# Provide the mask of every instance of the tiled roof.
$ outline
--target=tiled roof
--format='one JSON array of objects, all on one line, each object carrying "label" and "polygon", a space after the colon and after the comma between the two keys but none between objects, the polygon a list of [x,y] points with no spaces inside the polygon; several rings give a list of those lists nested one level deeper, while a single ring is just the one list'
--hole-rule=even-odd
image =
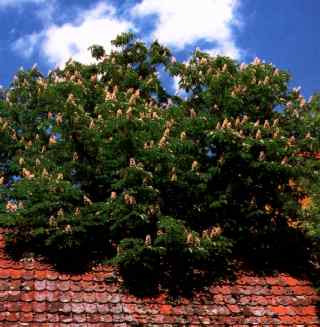
[{"label": "tiled roof", "polygon": [[308,152],[304,151],[306,152],[301,152],[296,155],[300,157],[312,158],[320,160],[320,152],[313,152],[315,153]]},{"label": "tiled roof", "polygon": [[225,282],[217,285],[213,285],[189,298],[182,298],[172,304],[165,294],[154,297],[139,298],[129,294],[122,290],[117,282],[112,280],[113,270],[112,266],[100,266],[87,273],[78,275],[58,273],[49,265],[36,261],[23,261],[17,262],[9,259],[6,255],[4,249],[3,230],[0,230],[0,326],[72,326],[76,327],[87,326],[121,327],[130,326],[233,326],[320,326],[316,305],[319,298],[308,280],[297,279],[285,274],[281,274],[276,277],[258,277],[247,274],[241,274],[235,282]]}]

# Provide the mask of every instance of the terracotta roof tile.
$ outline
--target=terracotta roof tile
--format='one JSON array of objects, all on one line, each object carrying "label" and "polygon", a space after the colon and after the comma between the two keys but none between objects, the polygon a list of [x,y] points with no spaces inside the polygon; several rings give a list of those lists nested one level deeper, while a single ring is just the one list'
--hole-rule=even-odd
[{"label": "terracotta roof tile", "polygon": [[51,302],[55,302],[59,301],[59,297],[60,293],[57,291],[49,291],[47,292],[46,293],[46,301]]},{"label": "terracotta roof tile", "polygon": [[34,299],[34,292],[32,291],[28,291],[26,292],[22,292],[21,297],[20,296],[21,301],[28,302],[32,302]]},{"label": "terracotta roof tile", "polygon": [[52,313],[48,312],[47,316],[48,320],[48,322],[52,323],[56,323],[59,322],[59,315],[56,313]]},{"label": "terracotta roof tile", "polygon": [[47,279],[50,280],[56,280],[58,277],[58,273],[54,271],[50,270],[48,270],[47,273]]},{"label": "terracotta roof tile", "polygon": [[[73,314],[73,317],[74,323],[82,323],[86,322],[86,314]],[[111,320],[112,322],[112,319]]]},{"label": "terracotta roof tile", "polygon": [[226,281],[209,287],[201,291],[196,292],[192,298],[181,298],[175,303],[171,303],[165,292],[153,297],[138,298],[121,290],[117,282],[105,282],[109,277],[114,275],[113,266],[101,265],[84,274],[63,274],[56,271],[49,265],[36,260],[14,261],[8,258],[4,250],[3,230],[0,229],[0,326],[28,326],[32,327],[43,326],[53,327],[70,326],[80,327],[143,326],[163,327],[178,326],[254,326],[320,326],[316,305],[319,299],[315,290],[307,279],[300,279],[284,274],[274,276],[258,277],[253,274],[241,273],[235,282]]},{"label": "terracotta roof tile", "polygon": [[20,317],[20,321],[26,323],[26,322],[30,322],[33,321],[33,316],[34,316],[32,312],[21,312]]},{"label": "terracotta roof tile", "polygon": [[62,303],[70,303],[72,300],[71,293],[69,292],[61,292],[60,290],[59,295],[59,301]]}]

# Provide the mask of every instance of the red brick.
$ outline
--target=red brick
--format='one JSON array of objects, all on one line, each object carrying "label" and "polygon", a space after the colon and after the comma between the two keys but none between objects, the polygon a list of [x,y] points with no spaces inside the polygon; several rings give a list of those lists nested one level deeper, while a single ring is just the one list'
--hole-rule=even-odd
[{"label": "red brick", "polygon": [[[159,294],[155,299],[154,297],[154,302],[160,304],[165,304],[167,299],[167,295],[164,293]],[[140,302],[140,299],[132,296],[127,296],[130,298],[131,298],[133,303],[137,303]]]},{"label": "red brick", "polygon": [[123,306],[123,310],[125,313],[129,313],[133,314],[133,313],[137,312],[137,305],[133,303],[128,303],[130,304],[124,304]]},{"label": "red brick", "polygon": [[47,280],[46,283],[46,289],[49,291],[55,291],[57,290],[57,286],[56,281],[51,280]]},{"label": "red brick", "polygon": [[272,295],[274,296],[285,295],[287,294],[286,289],[282,286],[272,286],[271,291]]},{"label": "red brick", "polygon": [[[100,314],[104,314],[112,312],[111,311],[110,304],[97,304],[97,310]],[[127,307],[126,305],[125,307]]]},{"label": "red brick", "polygon": [[291,326],[296,326],[294,325],[298,324],[305,322],[303,320],[305,319],[301,319],[297,316],[281,316],[280,319],[282,324],[285,324]]},{"label": "red brick", "polygon": [[42,302],[46,300],[47,298],[48,292],[46,291],[37,291],[35,292],[34,293],[34,297],[35,301]]},{"label": "red brick", "polygon": [[59,291],[55,291],[53,292],[49,291],[45,294],[47,295],[46,300],[49,302],[55,302],[59,300],[60,296],[60,295]]},{"label": "red brick", "polygon": [[0,260],[0,279],[8,279],[9,277],[8,268],[4,268],[2,265],[3,260]]},{"label": "red brick", "polygon": [[56,283],[58,291],[59,290],[63,292],[68,291],[70,288],[70,281],[66,281],[68,280],[64,281],[57,281]]},{"label": "red brick", "polygon": [[9,274],[8,275],[7,269],[11,267],[12,265],[12,263],[6,259],[1,258],[0,261],[0,265],[1,269],[0,274],[2,278],[8,278]]},{"label": "red brick", "polygon": [[223,285],[218,287],[216,288],[218,289],[216,289],[218,293],[225,295],[227,294],[231,294],[231,288],[232,287]]},{"label": "red brick", "polygon": [[[107,324],[104,321],[103,316],[95,313],[96,314],[87,314],[87,318],[88,326],[104,326]],[[115,324],[115,322],[122,322],[122,320],[116,320],[114,316],[113,316],[111,321]]]},{"label": "red brick", "polygon": [[71,302],[82,303],[83,301],[83,296],[84,292],[79,292],[69,291],[68,294],[70,295],[71,301]]},{"label": "red brick", "polygon": [[199,321],[200,321],[202,325],[212,325],[211,322],[210,318],[205,316],[199,316]]},{"label": "red brick", "polygon": [[280,282],[278,277],[271,277],[267,276],[269,277],[265,277],[266,283],[268,285],[281,285],[281,282]]},{"label": "red brick", "polygon": [[81,286],[83,291],[88,292],[92,292],[93,290],[93,283],[91,282],[89,282],[81,280],[80,282],[80,286]]},{"label": "red brick", "polygon": [[[53,323],[58,323],[60,319],[59,318],[59,314],[57,313],[49,313],[47,314],[48,322]],[[59,327],[58,326],[60,327],[60,325],[55,325],[55,326]]]},{"label": "red brick", "polygon": [[302,315],[306,316],[311,315],[311,316],[315,316],[317,315],[317,311],[315,306],[305,306],[307,307],[302,307]]},{"label": "red brick", "polygon": [[270,311],[271,311],[275,314],[280,316],[284,315],[288,315],[289,312],[288,307],[284,306],[272,306],[274,307],[269,307]]},{"label": "red brick", "polygon": [[70,278],[70,280],[77,282],[81,280],[82,276],[80,275],[71,275]]},{"label": "red brick", "polygon": [[93,285],[94,292],[106,292],[107,287],[105,282],[95,282]]},{"label": "red brick", "polygon": [[[320,325],[317,317],[316,304],[319,298],[309,281],[295,278],[286,274],[281,274],[274,277],[259,277],[252,275],[239,275],[238,281],[234,283],[228,281],[213,285],[201,291],[195,291],[194,296],[189,298],[182,298],[173,305],[168,303],[169,298],[163,291],[159,296],[140,298],[123,292],[117,283],[105,283],[105,277],[115,273],[112,267],[100,265],[97,269],[84,274],[70,275],[57,272],[50,266],[37,261],[20,263],[10,260],[5,256],[0,243],[0,326],[17,326],[23,323],[33,327],[41,326],[48,327],[76,327],[88,326],[92,327],[125,326],[140,324],[146,326],[168,325],[205,326],[220,326],[245,327],[250,325],[265,326],[293,326],[297,325],[312,326]],[[0,231],[0,241],[2,236]]]},{"label": "red brick", "polygon": [[86,303],[84,304],[85,312],[91,314],[98,312],[97,311],[97,305],[95,304],[90,303]]},{"label": "red brick", "polygon": [[252,296],[241,296],[239,302],[241,305],[247,305],[252,303]]},{"label": "red brick", "polygon": [[82,276],[82,280],[87,281],[92,281],[93,279],[93,275],[91,273],[87,273]]},{"label": "red brick", "polygon": [[308,286],[294,286],[296,287],[291,287],[291,289],[295,296],[296,295],[316,295],[316,293],[314,289]]},{"label": "red brick", "polygon": [[251,317],[247,317],[243,319],[244,320],[240,322],[243,323],[244,326],[248,326],[255,325],[259,326],[260,324],[261,319],[260,317],[252,316]]},{"label": "red brick", "polygon": [[[101,316],[101,321],[106,323],[107,322],[112,322],[112,315],[108,314],[104,315]],[[103,324],[102,326],[104,326]]]},{"label": "red brick", "polygon": [[[64,314],[59,316],[59,321],[63,323],[69,324],[70,326],[70,322],[71,324],[73,320],[72,319],[72,315],[70,314]],[[62,324],[61,324],[62,326],[64,325]]]},{"label": "red brick", "polygon": [[50,270],[48,270],[47,273],[47,279],[50,280],[57,280],[58,276],[58,273],[54,271]]},{"label": "red brick", "polygon": [[252,278],[251,276],[243,275],[239,277],[236,282],[238,283],[236,284],[243,285],[257,285],[254,283],[252,283]]},{"label": "red brick", "polygon": [[13,279],[21,279],[22,275],[23,275],[23,271],[20,269],[10,269],[8,272],[10,277]]},{"label": "red brick", "polygon": [[21,312],[32,312],[32,303],[28,302],[22,302],[21,305]]},{"label": "red brick", "polygon": [[[225,296],[221,294],[214,294],[213,299],[214,303],[217,304],[223,304],[228,303],[233,304],[235,300],[234,299],[231,295]],[[233,303],[230,303],[231,302]]]},{"label": "red brick", "polygon": [[19,321],[20,317],[20,313],[18,312],[9,312],[9,314],[7,314],[6,319],[7,321],[11,322],[15,322]]},{"label": "red brick", "polygon": [[40,280],[46,279],[47,275],[47,271],[45,270],[36,270],[35,273],[35,279]]},{"label": "red brick", "polygon": [[73,281],[70,285],[70,290],[73,292],[78,292],[82,291],[82,288],[79,282],[77,282]]},{"label": "red brick", "polygon": [[239,306],[237,305],[231,305],[233,304],[227,306],[230,311],[232,314],[236,313],[236,314],[240,312],[241,312],[241,310]]},{"label": "red brick", "polygon": [[33,302],[32,307],[34,312],[38,312],[40,313],[47,312],[47,310],[48,306],[46,302]]},{"label": "red brick", "polygon": [[83,323],[87,321],[87,317],[86,314],[73,314],[73,319],[75,323]]},{"label": "red brick", "polygon": [[22,274],[22,278],[25,280],[33,280],[34,276],[33,271],[24,271]]},{"label": "red brick", "polygon": [[16,280],[11,280],[10,283],[10,290],[22,291],[21,290],[22,286],[22,282],[21,279],[14,279]]},{"label": "red brick", "polygon": [[9,292],[8,290],[8,295],[7,300],[12,302],[16,302],[20,300],[20,298],[21,292],[19,291],[14,290],[10,290]]},{"label": "red brick", "polygon": [[6,280],[0,280],[0,291],[8,291],[9,289],[8,281]]},{"label": "red brick", "polygon": [[69,292],[60,292],[59,295],[60,293],[59,300],[63,303],[67,303],[71,302],[71,293]]},{"label": "red brick", "polygon": [[251,305],[267,305],[268,303],[268,302],[265,296],[258,295],[254,295],[250,297],[251,301],[250,302]]},{"label": "red brick", "polygon": [[36,280],[34,283],[34,287],[35,291],[42,291],[46,289],[46,280]]},{"label": "red brick", "polygon": [[59,312],[63,312],[64,314],[69,313],[73,312],[72,311],[72,307],[71,303],[64,303],[63,305],[62,303],[60,310],[59,308]]},{"label": "red brick", "polygon": [[172,306],[170,305],[164,305],[166,304],[160,306],[160,314],[166,315],[170,315],[171,314],[173,310],[172,311]]},{"label": "red brick", "polygon": [[293,302],[294,298],[291,296],[279,296],[274,298],[277,302],[277,305],[284,305],[286,306],[290,305],[294,305],[294,300]]},{"label": "red brick", "polygon": [[11,312],[20,312],[21,308],[21,307],[20,303],[16,302],[8,302],[4,304],[4,311]]},{"label": "red brick", "polygon": [[[186,314],[186,312],[184,306],[179,305],[177,306],[173,306],[172,311],[173,309],[173,315],[177,316],[181,316]],[[151,315],[157,314],[159,313],[159,309],[158,311],[157,308],[158,306],[149,305],[149,311]],[[154,310],[150,310],[152,307],[153,309]]]},{"label": "red brick", "polygon": [[58,275],[58,279],[61,281],[66,281],[70,280],[70,275],[68,274],[64,274],[62,273]]},{"label": "red brick", "polygon": [[290,286],[296,286],[298,283],[297,279],[294,278],[290,276],[286,275],[280,277],[282,278],[282,279],[285,283],[286,284]]},{"label": "red brick", "polygon": [[118,294],[112,294],[111,301],[111,303],[119,303],[121,300],[120,295]]},{"label": "red brick", "polygon": [[36,266],[34,262],[35,261],[30,261],[26,260],[28,261],[23,261],[23,268],[26,270],[34,271],[35,270],[35,266]]},{"label": "red brick", "polygon": [[34,300],[34,292],[32,291],[28,291],[26,292],[22,292],[21,294],[21,298],[20,296],[21,301],[23,301],[30,302]]},{"label": "red brick", "polygon": [[95,293],[91,292],[84,292],[83,295],[83,301],[89,303],[94,303],[96,302],[96,298]]},{"label": "red brick", "polygon": [[123,305],[121,304],[112,304],[114,305],[110,305],[110,309],[111,313],[116,314],[122,313],[123,311]]},{"label": "red brick", "polygon": [[7,312],[0,312],[0,322],[1,322],[5,321],[7,316]]},{"label": "red brick", "polygon": [[35,314],[33,319],[35,320],[33,321],[44,323],[44,322],[48,322],[47,317],[47,313],[38,313],[36,314]]},{"label": "red brick", "polygon": [[48,303],[48,309],[47,309],[49,313],[53,313],[53,314],[58,312],[62,310],[63,304],[64,303],[58,302],[51,302],[53,303]]},{"label": "red brick", "polygon": [[227,306],[223,305],[210,305],[202,306],[202,305],[197,308],[199,309],[194,312],[201,315],[213,315],[215,316],[220,315],[225,316],[223,315],[228,315],[230,312]]},{"label": "red brick", "polygon": [[33,321],[33,313],[31,312],[21,312],[20,317],[20,321],[23,322],[29,322]]},{"label": "red brick", "polygon": [[111,295],[106,293],[96,293],[96,299],[97,303],[105,303],[110,302],[111,299]]},{"label": "red brick", "polygon": [[73,303],[71,304],[72,308],[72,312],[78,314],[83,313],[85,311],[85,307],[84,304],[80,303]]},{"label": "red brick", "polygon": [[309,281],[305,279],[298,279],[297,281],[297,285],[304,286],[309,285],[310,286],[311,285],[310,281]]},{"label": "red brick", "polygon": [[269,287],[257,285],[258,286],[253,286],[252,294],[257,295],[262,295],[264,296],[271,295],[271,292]]}]

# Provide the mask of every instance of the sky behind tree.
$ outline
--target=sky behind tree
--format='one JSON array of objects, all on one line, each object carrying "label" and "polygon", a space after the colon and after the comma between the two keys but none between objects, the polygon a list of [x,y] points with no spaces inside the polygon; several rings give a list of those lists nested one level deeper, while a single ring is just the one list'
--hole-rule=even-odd
[{"label": "sky behind tree", "polygon": [[187,60],[196,47],[214,54],[228,55],[242,62],[251,62],[256,56],[281,68],[289,71],[293,78],[291,86],[302,86],[302,92],[306,97],[320,90],[320,37],[318,31],[318,22],[320,18],[320,0],[271,0],[267,1],[247,0],[126,0],[122,1],[112,0],[67,0],[0,0],[0,84],[7,86],[19,67],[29,68],[36,62],[44,73],[63,63],[71,57],[86,63],[90,62],[89,45],[100,44],[110,51],[110,41],[118,34],[129,30],[135,32],[138,37],[147,42],[156,39],[171,48],[178,59]]}]

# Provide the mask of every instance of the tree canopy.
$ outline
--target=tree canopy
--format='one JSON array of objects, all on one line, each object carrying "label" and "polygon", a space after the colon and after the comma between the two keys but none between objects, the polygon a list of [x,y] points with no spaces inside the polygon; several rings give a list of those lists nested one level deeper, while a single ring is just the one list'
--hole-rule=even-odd
[{"label": "tree canopy", "polygon": [[[187,62],[179,62],[172,55],[170,50],[155,41],[149,46],[135,39],[132,34],[122,34],[113,41],[114,48],[108,55],[100,45],[90,47],[95,62],[87,65],[70,60],[62,67],[44,75],[36,68],[19,71],[9,87],[0,95],[0,223],[9,228],[7,234],[8,249],[17,256],[32,252],[46,257],[64,269],[85,267],[89,264],[109,260],[116,264],[127,286],[134,291],[155,291],[162,288],[178,291],[195,282],[225,277],[243,262],[261,269],[306,269],[319,266],[319,161],[313,155],[319,151],[320,98],[317,94],[305,101],[298,88],[289,88],[289,74],[257,58],[250,64],[241,64],[227,57],[215,56],[196,50]],[[179,81],[179,87],[186,95],[172,95],[160,80],[160,71]]]}]

